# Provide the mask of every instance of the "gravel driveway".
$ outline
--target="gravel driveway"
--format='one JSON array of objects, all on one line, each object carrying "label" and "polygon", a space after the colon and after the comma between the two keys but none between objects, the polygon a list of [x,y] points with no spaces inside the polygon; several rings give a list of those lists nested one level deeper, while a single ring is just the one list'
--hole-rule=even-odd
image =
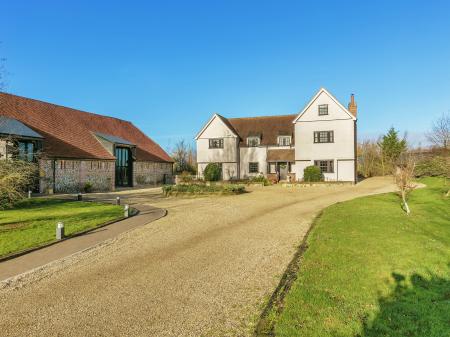
[{"label": "gravel driveway", "polygon": [[245,336],[252,335],[254,324],[265,302],[273,291],[315,214],[323,208],[333,203],[364,195],[392,191],[394,187],[390,178],[371,178],[355,186],[345,185],[326,187],[286,188],[275,186],[253,189],[251,193],[235,196],[184,199],[155,197],[155,190],[141,194],[139,198],[147,198],[153,205],[168,209],[169,216],[124,234],[98,247],[54,263],[0,288],[0,334],[10,336]]}]

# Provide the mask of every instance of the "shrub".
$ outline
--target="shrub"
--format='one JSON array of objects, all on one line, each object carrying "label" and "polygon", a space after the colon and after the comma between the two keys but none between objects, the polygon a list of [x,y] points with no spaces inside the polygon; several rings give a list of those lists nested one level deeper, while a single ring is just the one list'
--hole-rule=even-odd
[{"label": "shrub", "polygon": [[167,196],[174,194],[176,195],[181,194],[190,194],[194,195],[209,194],[240,194],[245,192],[245,187],[242,185],[231,184],[221,185],[216,185],[194,184],[183,184],[181,185],[167,185],[163,186],[163,193]]},{"label": "shrub", "polygon": [[36,178],[37,172],[37,166],[33,163],[17,160],[0,160],[0,209],[13,206],[18,201],[24,198],[27,190],[33,183]]},{"label": "shrub", "polygon": [[261,183],[265,186],[267,186],[271,184],[269,180],[263,175],[260,175],[253,177],[248,181],[251,183]]},{"label": "shrub", "polygon": [[180,182],[185,183],[189,183],[193,181],[195,177],[191,173],[187,171],[183,171],[179,177]]},{"label": "shrub", "polygon": [[416,166],[415,171],[415,177],[432,176],[444,176],[448,174],[448,167],[450,166],[449,157],[435,156],[431,157],[425,158],[419,161]]},{"label": "shrub", "polygon": [[314,182],[323,181],[324,179],[323,175],[319,167],[312,165],[313,166],[309,166],[304,169],[304,181],[310,182]]},{"label": "shrub", "polygon": [[219,181],[221,178],[221,168],[218,164],[214,163],[209,163],[206,167],[204,171],[204,177],[206,181]]},{"label": "shrub", "polygon": [[91,182],[86,182],[83,188],[83,191],[86,193],[91,193],[93,190],[93,186]]}]

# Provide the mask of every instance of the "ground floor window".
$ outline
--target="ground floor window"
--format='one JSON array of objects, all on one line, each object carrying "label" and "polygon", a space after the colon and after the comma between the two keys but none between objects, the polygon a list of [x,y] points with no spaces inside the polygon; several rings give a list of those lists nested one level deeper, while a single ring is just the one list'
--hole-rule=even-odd
[{"label": "ground floor window", "polygon": [[257,162],[250,162],[249,165],[249,173],[259,173],[259,163]]},{"label": "ground floor window", "polygon": [[334,173],[334,161],[332,160],[315,160],[314,163],[314,165],[319,167],[322,173]]},{"label": "ground floor window", "polygon": [[269,163],[269,173],[273,174],[277,172],[277,164],[275,163]]}]

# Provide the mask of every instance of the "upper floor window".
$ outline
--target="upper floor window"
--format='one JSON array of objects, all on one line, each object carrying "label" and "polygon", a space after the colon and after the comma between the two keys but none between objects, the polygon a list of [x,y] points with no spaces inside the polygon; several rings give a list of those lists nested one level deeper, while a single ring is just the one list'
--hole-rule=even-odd
[{"label": "upper floor window", "polygon": [[319,116],[326,115],[328,115],[328,104],[323,104],[318,106],[318,112]]},{"label": "upper floor window", "polygon": [[224,146],[224,140],[221,138],[217,138],[215,139],[209,139],[209,148],[223,148]]},{"label": "upper floor window", "polygon": [[334,131],[315,131],[314,134],[314,143],[333,143],[334,141]]},{"label": "upper floor window", "polygon": [[247,145],[250,147],[255,147],[259,146],[260,142],[260,138],[255,136],[251,136],[253,137],[247,137]]},{"label": "upper floor window", "polygon": [[334,161],[332,160],[315,160],[314,163],[314,165],[319,167],[322,173],[334,173]]},{"label": "upper floor window", "polygon": [[278,145],[281,146],[290,146],[291,144],[291,136],[278,136]]}]

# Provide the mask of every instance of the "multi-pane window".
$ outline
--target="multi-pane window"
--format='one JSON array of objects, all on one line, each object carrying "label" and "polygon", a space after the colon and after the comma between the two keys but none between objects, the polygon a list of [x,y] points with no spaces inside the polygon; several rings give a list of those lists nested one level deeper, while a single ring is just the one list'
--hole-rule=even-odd
[{"label": "multi-pane window", "polygon": [[224,144],[224,140],[221,138],[217,138],[215,139],[209,139],[209,148],[223,148]]},{"label": "multi-pane window", "polygon": [[314,165],[319,167],[322,173],[334,173],[334,161],[332,160],[315,160],[314,163]]},{"label": "multi-pane window", "polygon": [[247,140],[247,145],[250,147],[255,147],[259,146],[260,142],[260,138],[258,137],[248,137]]},{"label": "multi-pane window", "polygon": [[35,146],[33,142],[31,141],[22,141],[22,140],[17,142],[17,155],[18,159],[25,161],[31,162],[35,160]]},{"label": "multi-pane window", "polygon": [[314,134],[314,143],[333,143],[334,141],[334,132],[332,131],[315,131]]},{"label": "multi-pane window", "polygon": [[291,136],[278,136],[278,145],[281,146],[290,146],[291,144]]},{"label": "multi-pane window", "polygon": [[318,106],[318,112],[319,116],[326,115],[328,115],[328,104],[323,104]]},{"label": "multi-pane window", "polygon": [[249,165],[249,173],[259,173],[259,163],[257,162],[250,162]]}]

